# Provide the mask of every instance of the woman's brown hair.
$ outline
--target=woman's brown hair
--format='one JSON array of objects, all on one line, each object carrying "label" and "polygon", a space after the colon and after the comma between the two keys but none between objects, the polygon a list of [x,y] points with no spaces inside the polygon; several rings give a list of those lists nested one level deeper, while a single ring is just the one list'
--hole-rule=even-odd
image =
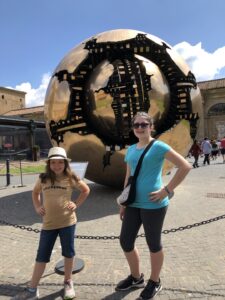
[{"label": "woman's brown hair", "polygon": [[153,119],[152,117],[148,115],[148,113],[140,111],[141,112],[137,112],[133,118],[132,120],[132,124],[134,124],[134,122],[137,117],[141,117],[145,119],[146,119],[146,120],[150,125],[151,127],[153,124]]}]

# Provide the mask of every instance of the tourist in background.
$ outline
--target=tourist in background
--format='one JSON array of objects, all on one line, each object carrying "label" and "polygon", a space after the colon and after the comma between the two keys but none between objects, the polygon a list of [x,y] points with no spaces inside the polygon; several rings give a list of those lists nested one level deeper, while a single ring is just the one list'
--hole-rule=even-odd
[{"label": "tourist in background", "polygon": [[202,152],[204,155],[203,165],[205,165],[207,163],[209,166],[210,164],[210,157],[212,149],[212,146],[208,138],[206,137],[205,137],[201,145],[201,148]]},{"label": "tourist in background", "polygon": [[194,168],[199,167],[198,162],[199,156],[201,153],[201,148],[197,140],[194,140],[194,142],[191,148],[190,147],[190,151],[189,151],[194,158],[193,168],[194,166]]},{"label": "tourist in background", "polygon": [[218,155],[219,149],[218,144],[216,140],[212,140],[211,142],[212,148],[211,154],[212,160],[216,160]]},{"label": "tourist in background", "polygon": [[220,151],[222,156],[223,162],[224,164],[225,162],[225,136],[221,139],[220,144]]}]

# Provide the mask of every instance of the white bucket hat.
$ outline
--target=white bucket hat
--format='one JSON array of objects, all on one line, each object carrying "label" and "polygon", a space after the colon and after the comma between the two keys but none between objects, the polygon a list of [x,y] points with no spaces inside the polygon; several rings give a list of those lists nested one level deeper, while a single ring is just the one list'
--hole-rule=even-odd
[{"label": "white bucket hat", "polygon": [[65,149],[61,147],[52,147],[49,151],[48,156],[48,160],[53,159],[64,159],[68,161],[71,161],[71,159],[67,158],[67,155]]}]

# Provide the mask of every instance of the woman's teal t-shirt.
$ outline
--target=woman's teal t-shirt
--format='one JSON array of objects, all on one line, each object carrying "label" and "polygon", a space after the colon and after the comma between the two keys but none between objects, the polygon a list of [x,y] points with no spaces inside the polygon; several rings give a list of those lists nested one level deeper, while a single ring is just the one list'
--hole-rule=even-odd
[{"label": "woman's teal t-shirt", "polygon": [[[150,199],[149,193],[159,190],[163,186],[162,177],[162,169],[166,153],[172,148],[163,142],[159,141],[155,141],[154,143],[145,155],[137,178],[136,185],[136,197],[135,201],[128,206],[147,209],[157,209],[168,205],[169,201],[168,197],[164,198],[161,202],[151,202]],[[137,143],[129,147],[126,154],[125,158],[125,162],[129,165],[131,171],[131,175],[133,175],[139,159],[145,148],[137,149]]]}]

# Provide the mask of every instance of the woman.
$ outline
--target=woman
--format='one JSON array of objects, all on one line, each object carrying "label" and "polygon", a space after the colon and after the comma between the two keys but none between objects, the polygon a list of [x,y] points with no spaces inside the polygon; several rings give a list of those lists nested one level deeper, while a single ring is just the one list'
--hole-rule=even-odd
[{"label": "woman", "polygon": [[[117,291],[130,289],[144,287],[144,275],[140,272],[138,251],[135,245],[135,240],[141,225],[143,225],[150,254],[151,270],[150,277],[146,286],[141,293],[139,299],[145,300],[153,298],[162,288],[160,280],[160,273],[163,263],[164,256],[161,241],[161,233],[170,198],[174,190],[182,181],[190,170],[191,166],[181,155],[176,152],[168,145],[160,141],[156,141],[145,155],[136,183],[136,198],[134,202],[126,207],[120,206],[120,217],[122,221],[122,225],[120,237],[120,243],[126,257],[130,270],[130,275],[125,279],[119,282],[116,287]],[[138,143],[130,146],[127,151],[125,158],[127,164],[127,168],[124,185],[126,186],[129,176],[133,175],[139,158],[147,145],[152,141],[151,133],[153,126],[152,118],[146,112],[138,112],[133,119],[133,130],[135,135],[138,139]],[[164,187],[162,181],[162,168],[165,158],[178,168],[175,174],[166,187]]]}]

